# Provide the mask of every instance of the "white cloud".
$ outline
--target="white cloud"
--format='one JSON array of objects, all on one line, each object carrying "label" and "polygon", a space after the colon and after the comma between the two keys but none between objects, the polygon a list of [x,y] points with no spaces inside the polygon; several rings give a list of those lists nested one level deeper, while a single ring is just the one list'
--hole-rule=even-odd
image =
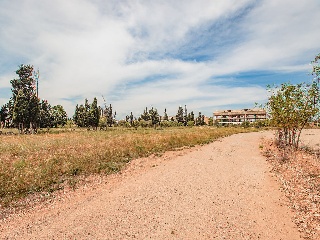
[{"label": "white cloud", "polygon": [[127,1],[122,6],[121,11],[125,17],[123,18],[127,21],[129,30],[135,37],[137,41],[134,47],[134,52],[141,52],[146,54],[156,52],[166,52],[175,48],[182,44],[185,40],[186,34],[195,27],[205,23],[214,21],[222,17],[227,17],[250,2],[249,0],[233,1],[228,0],[220,1],[189,1],[168,1],[170,0],[158,2],[154,1]]},{"label": "white cloud", "polygon": [[[221,85],[221,77],[252,71],[298,72],[308,70],[308,63],[319,50],[320,34],[320,22],[316,21],[320,11],[320,4],[318,0],[293,1],[285,0],[281,1],[271,0],[258,1],[250,0],[220,0],[215,1],[199,0],[177,1],[135,1],[71,0],[43,1],[29,0],[21,1],[14,0],[0,2],[0,56],[0,89],[8,86],[18,65],[22,63],[31,64],[40,69],[40,97],[48,99],[51,104],[63,104],[71,117],[76,103],[83,103],[85,97],[91,101],[96,96],[101,100],[101,95],[114,104],[114,108],[121,114],[128,114],[131,110],[141,114],[144,107],[152,105],[162,111],[166,107],[175,114],[177,106],[186,104],[195,109],[215,110],[220,106],[242,104],[246,106],[252,102],[265,100],[263,86],[248,84],[239,88],[232,85],[232,80]],[[206,61],[185,61],[179,57],[188,51],[188,57],[206,53],[210,56]],[[210,57],[211,51],[216,54]]]},{"label": "white cloud", "polygon": [[320,49],[319,43],[320,39],[320,33],[315,29],[320,29],[320,22],[316,20],[320,12],[320,2],[312,0],[300,1],[283,1],[271,0],[269,1],[264,1],[250,12],[243,22],[242,27],[247,36],[246,41],[235,47],[227,54],[221,56],[221,65],[227,64],[232,67],[226,71],[268,70],[278,69],[306,69],[301,66],[312,60],[312,58]]}]

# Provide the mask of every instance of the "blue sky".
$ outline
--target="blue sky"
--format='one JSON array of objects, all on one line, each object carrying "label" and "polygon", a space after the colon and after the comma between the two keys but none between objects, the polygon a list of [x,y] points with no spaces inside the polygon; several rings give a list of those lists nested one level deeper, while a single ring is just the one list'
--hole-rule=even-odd
[{"label": "blue sky", "polygon": [[96,97],[102,106],[102,95],[114,107],[120,119],[132,111],[136,117],[142,113],[145,107],[156,107],[161,114],[166,108],[169,115],[175,115],[179,106],[187,105],[189,111],[201,112],[209,116],[216,110],[238,108],[253,108],[255,102],[264,103],[267,98],[266,85],[290,81],[293,83],[311,80],[309,63],[320,51],[320,0],[186,0],[182,1],[94,0],[61,0],[51,1],[29,0],[1,0],[0,8],[0,105],[5,104],[11,96],[10,80],[17,77],[15,72],[20,64],[31,64],[40,71],[39,93],[40,98],[47,99],[51,105],[62,104],[71,118],[76,104],[84,103],[84,99],[88,98],[90,102]]}]

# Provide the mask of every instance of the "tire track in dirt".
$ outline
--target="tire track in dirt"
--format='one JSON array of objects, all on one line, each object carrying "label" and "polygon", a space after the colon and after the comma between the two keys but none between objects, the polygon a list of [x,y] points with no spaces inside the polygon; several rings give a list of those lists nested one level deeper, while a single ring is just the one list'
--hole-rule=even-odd
[{"label": "tire track in dirt", "polygon": [[300,239],[298,230],[291,220],[293,214],[286,205],[285,196],[279,191],[279,186],[271,176],[265,159],[259,152],[259,142],[261,137],[271,133],[247,133],[235,135],[221,139],[210,144],[181,152],[168,153],[158,158],[150,158],[134,160],[123,173],[107,178],[107,182],[87,191],[80,195],[71,196],[66,200],[56,202],[48,208],[30,212],[20,216],[16,216],[1,222],[0,235],[2,239]]}]

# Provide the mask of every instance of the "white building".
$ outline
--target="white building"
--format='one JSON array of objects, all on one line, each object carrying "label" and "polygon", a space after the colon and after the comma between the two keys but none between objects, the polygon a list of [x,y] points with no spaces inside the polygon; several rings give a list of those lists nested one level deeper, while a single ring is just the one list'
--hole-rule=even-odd
[{"label": "white building", "polygon": [[260,120],[265,120],[267,117],[266,111],[263,109],[244,109],[242,110],[225,110],[217,111],[213,113],[213,117],[214,121],[216,121],[220,124],[240,124],[247,121],[252,123],[253,122]]}]

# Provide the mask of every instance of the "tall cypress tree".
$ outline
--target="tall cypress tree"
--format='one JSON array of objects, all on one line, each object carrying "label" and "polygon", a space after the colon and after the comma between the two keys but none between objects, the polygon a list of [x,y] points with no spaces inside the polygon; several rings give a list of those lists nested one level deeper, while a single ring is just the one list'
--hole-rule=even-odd
[{"label": "tall cypress tree", "polygon": [[112,106],[110,103],[109,108],[108,106],[105,110],[106,114],[107,125],[110,127],[112,127],[112,126],[114,123],[114,118],[113,113]]},{"label": "tall cypress tree", "polygon": [[166,107],[165,109],[163,119],[164,121],[168,121],[168,116],[166,111]]},{"label": "tall cypress tree", "polygon": [[153,125],[155,125],[160,122],[160,118],[156,108],[154,108],[152,107],[149,111],[149,115]]},{"label": "tall cypress tree", "polygon": [[188,117],[187,108],[185,104],[184,114],[183,118],[184,122],[185,127],[186,126],[188,121]]},{"label": "tall cypress tree", "polygon": [[178,123],[183,123],[184,121],[184,112],[182,107],[180,105],[178,111],[176,115],[176,119]]},{"label": "tall cypress tree", "polygon": [[205,124],[204,119],[204,115],[200,114],[202,113],[200,111],[199,114],[197,118],[196,119],[196,124],[197,126],[201,126]]},{"label": "tall cypress tree", "polygon": [[132,128],[133,124],[133,121],[134,117],[132,112],[131,112],[129,117],[130,121],[130,125]]},{"label": "tall cypress tree", "polygon": [[35,82],[33,78],[33,66],[29,65],[21,65],[15,73],[19,75],[19,79],[14,79],[10,81],[12,88],[12,98],[11,98],[13,105],[13,110],[12,114],[13,118],[13,122],[21,131],[30,126],[31,132],[36,128],[36,124],[38,120],[40,110],[39,107],[39,100],[36,96]]},{"label": "tall cypress tree", "polygon": [[77,103],[76,107],[75,112],[73,116],[73,120],[76,125],[79,126],[78,122],[79,124],[79,107]]},{"label": "tall cypress tree", "polygon": [[99,110],[97,102],[97,98],[95,97],[91,105],[90,112],[90,124],[93,128],[97,129],[97,128],[99,124],[100,114],[100,110]]},{"label": "tall cypress tree", "polygon": [[51,110],[52,126],[57,127],[60,125],[60,126],[64,126],[67,122],[67,114],[63,107],[64,106],[58,105],[54,106],[53,106]]},{"label": "tall cypress tree", "polygon": [[78,121],[77,126],[82,127],[86,127],[86,116],[87,118],[85,108],[82,103],[78,108]]},{"label": "tall cypress tree", "polygon": [[40,104],[39,122],[39,127],[42,128],[50,128],[52,124],[51,113],[51,106],[46,100],[42,100]]},{"label": "tall cypress tree", "polygon": [[151,120],[150,114],[149,113],[147,107],[146,107],[143,113],[142,115],[141,113],[141,119],[145,121],[147,121]]},{"label": "tall cypress tree", "polygon": [[86,127],[90,127],[90,122],[92,118],[91,119],[90,113],[91,115],[90,109],[90,105],[87,98],[85,100],[85,106],[84,104],[85,111],[84,116],[85,114],[84,121],[84,126]]},{"label": "tall cypress tree", "polygon": [[195,121],[194,116],[194,114],[192,110],[188,115],[188,121]]}]

